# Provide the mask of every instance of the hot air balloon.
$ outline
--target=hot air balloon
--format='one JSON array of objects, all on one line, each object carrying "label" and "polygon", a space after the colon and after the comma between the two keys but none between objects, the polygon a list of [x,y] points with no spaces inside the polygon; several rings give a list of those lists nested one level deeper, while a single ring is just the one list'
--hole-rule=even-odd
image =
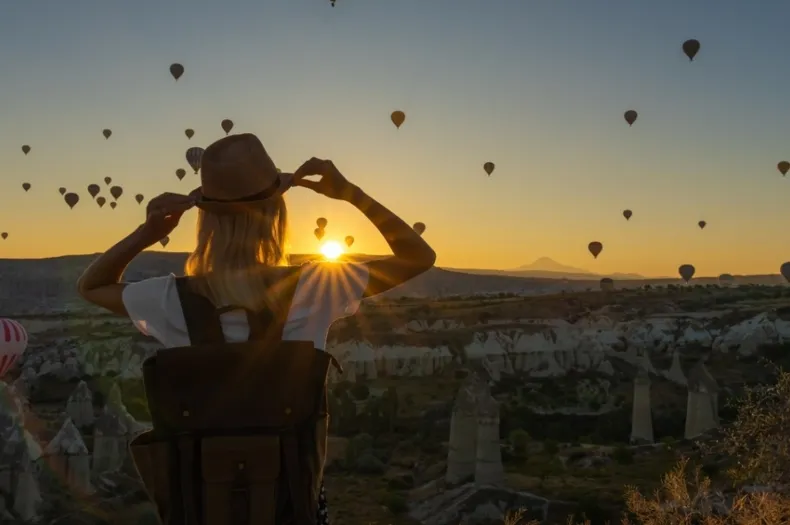
[{"label": "hot air balloon", "polygon": [[781,275],[789,282],[790,282],[790,262],[786,262],[781,265],[780,270]]},{"label": "hot air balloon", "polygon": [[99,207],[102,208],[106,202],[106,201],[105,197],[101,196],[100,195],[97,199],[96,197],[96,201]]},{"label": "hot air balloon", "polygon": [[777,169],[781,172],[783,176],[790,170],[790,162],[786,161],[782,161],[777,164]]},{"label": "hot air balloon", "polygon": [[106,177],[103,179],[106,185],[110,185],[112,181],[113,180],[109,177]]},{"label": "hot air balloon", "polygon": [[194,130],[190,128],[188,128],[185,130],[185,134],[188,139],[191,139],[194,135]]},{"label": "hot air balloon", "polygon": [[141,204],[144,199],[144,197],[142,194],[138,194],[135,196],[135,200],[136,200],[138,204]]},{"label": "hot air balloon", "polygon": [[26,182],[22,184],[22,186],[25,192],[26,192],[31,188],[31,184]]},{"label": "hot air balloon", "polygon": [[0,321],[0,377],[3,377],[25,351],[28,343],[28,334],[22,325],[18,322],[12,319],[2,318]]},{"label": "hot air balloon", "polygon": [[678,267],[678,271],[683,280],[687,283],[692,279],[695,273],[695,266],[688,264],[684,264]]},{"label": "hot air balloon", "polygon": [[346,246],[350,248],[353,244],[355,239],[354,238],[353,236],[346,236],[345,239]]},{"label": "hot air balloon", "polygon": [[175,173],[178,179],[181,180],[185,177],[186,173],[187,172],[183,169],[177,169]]},{"label": "hot air balloon", "polygon": [[58,191],[59,191],[60,195],[64,195],[66,193],[67,189],[64,187],[60,187]]},{"label": "hot air balloon", "polygon": [[400,128],[405,121],[406,117],[404,111],[397,110],[391,113],[391,120],[396,127]]},{"label": "hot air balloon", "polygon": [[633,124],[636,120],[638,116],[637,112],[634,110],[628,110],[624,113],[624,117],[629,126],[632,126]]},{"label": "hot air balloon", "polygon": [[31,151],[31,147],[28,145],[23,145],[21,148],[24,154],[26,155]]},{"label": "hot air balloon", "polygon": [[110,202],[110,206],[112,209],[116,209],[117,206],[117,202],[113,201],[114,202]]},{"label": "hot air balloon", "polygon": [[322,229],[326,228],[326,227],[328,223],[327,219],[323,217],[319,217],[316,221],[316,224],[318,228]]},{"label": "hot air balloon", "polygon": [[221,127],[225,132],[227,136],[233,128],[235,126],[234,125],[233,121],[229,119],[225,119],[221,121]]},{"label": "hot air balloon", "polygon": [[698,225],[700,229],[704,229],[705,228],[707,223],[703,220],[702,220],[698,222]]},{"label": "hot air balloon", "polygon": [[112,134],[112,131],[109,129],[104,129],[102,132],[102,133],[105,138],[105,139],[109,139]]},{"label": "hot air balloon", "polygon": [[626,220],[630,220],[631,217],[633,213],[632,212],[630,209],[627,209],[623,211],[622,214]]},{"label": "hot air balloon", "polygon": [[79,196],[75,193],[66,193],[64,196],[64,200],[70,208],[71,209],[73,209],[75,205],[79,202]]},{"label": "hot air balloon", "polygon": [[202,156],[204,152],[204,149],[199,147],[191,147],[186,152],[186,159],[191,167],[194,169],[195,174],[197,174],[200,168]]},{"label": "hot air balloon", "polygon": [[424,223],[420,222],[416,222],[413,226],[414,231],[420,235],[422,235],[426,229],[426,225]]},{"label": "hot air balloon", "polygon": [[597,257],[601,252],[603,248],[603,244],[597,241],[593,241],[588,244],[588,248],[589,252],[593,255],[593,257],[597,259]]},{"label": "hot air balloon", "polygon": [[683,51],[689,59],[691,62],[700,50],[700,42],[695,39],[691,39],[685,41],[682,46]]},{"label": "hot air balloon", "polygon": [[123,192],[123,191],[122,187],[118,186],[114,186],[110,188],[110,193],[113,197],[116,200],[122,196]]},{"label": "hot air balloon", "polygon": [[729,287],[730,286],[734,283],[735,279],[731,274],[724,273],[726,274],[721,274],[718,279],[720,285],[725,287]]},{"label": "hot air balloon", "polygon": [[314,234],[316,238],[320,241],[324,236],[325,233],[323,229],[321,228],[317,228],[314,230]]},{"label": "hot air balloon", "polygon": [[100,191],[100,186],[97,184],[92,184],[88,185],[87,189],[92,198],[96,198]]},{"label": "hot air balloon", "polygon": [[496,165],[492,162],[486,162],[483,167],[484,167],[485,172],[490,176],[494,170]]},{"label": "hot air balloon", "polygon": [[160,244],[164,247],[166,247],[169,243],[169,237],[167,236],[160,240]]},{"label": "hot air balloon", "polygon": [[602,291],[610,291],[614,289],[614,281],[610,278],[602,278],[600,281],[600,287]]},{"label": "hot air balloon", "polygon": [[184,72],[184,66],[178,63],[172,63],[169,69],[171,74],[174,78],[176,81],[182,76]]},{"label": "hot air balloon", "polygon": [[0,238],[1,236],[3,240],[7,239],[8,235],[8,233],[7,232],[3,232],[1,233],[0,234]]}]

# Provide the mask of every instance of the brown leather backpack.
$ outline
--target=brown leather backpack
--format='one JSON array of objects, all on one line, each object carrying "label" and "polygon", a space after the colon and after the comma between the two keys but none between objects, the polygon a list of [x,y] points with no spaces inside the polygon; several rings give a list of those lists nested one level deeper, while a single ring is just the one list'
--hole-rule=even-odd
[{"label": "brown leather backpack", "polygon": [[315,349],[312,341],[282,341],[282,331],[294,292],[290,290],[286,307],[277,315],[269,310],[257,313],[246,311],[251,335],[246,343],[227,343],[224,339],[218,311],[207,298],[195,292],[194,281],[179,277],[177,287],[192,346],[162,350],[143,364],[144,382],[154,429],[137,437],[129,446],[136,466],[164,524],[175,525],[315,525],[326,450],[328,421],[326,384],[328,368],[335,360],[326,352]]}]

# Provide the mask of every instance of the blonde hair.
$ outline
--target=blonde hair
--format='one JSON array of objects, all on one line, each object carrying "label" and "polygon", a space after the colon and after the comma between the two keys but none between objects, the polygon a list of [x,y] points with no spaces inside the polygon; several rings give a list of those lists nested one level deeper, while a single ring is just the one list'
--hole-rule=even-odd
[{"label": "blonde hair", "polygon": [[269,200],[264,204],[253,208],[221,213],[198,209],[197,234],[197,245],[188,258],[185,267],[185,275],[205,277],[197,282],[197,291],[208,297],[218,307],[231,305],[244,307],[258,312],[263,306],[273,307],[276,298],[270,289],[272,279],[260,268],[286,265],[287,210],[284,198],[280,196]]}]

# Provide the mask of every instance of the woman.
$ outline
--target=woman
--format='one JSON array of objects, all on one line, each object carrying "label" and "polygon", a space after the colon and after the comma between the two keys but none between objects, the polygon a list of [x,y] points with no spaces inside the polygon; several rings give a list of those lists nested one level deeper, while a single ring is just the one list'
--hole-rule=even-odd
[{"label": "woman", "polygon": [[[134,257],[172,232],[185,212],[194,206],[198,208],[197,245],[186,261],[185,273],[202,283],[198,291],[223,312],[220,316],[222,334],[227,342],[246,341],[250,334],[246,313],[233,309],[240,307],[255,312],[268,308],[288,308],[281,340],[311,341],[316,349],[324,350],[328,331],[333,322],[355,312],[361,299],[382,293],[424,272],[433,266],[436,254],[410,226],[346,179],[330,161],[313,158],[306,162],[292,175],[279,173],[259,139],[250,133],[221,138],[204,151],[201,168],[201,187],[188,196],[166,193],[149,201],[145,222],[95,260],[84,272],[78,283],[79,294],[86,300],[115,313],[129,317],[142,333],[155,338],[167,348],[188,347],[191,343],[174,276],[170,275],[128,284],[121,281],[124,270]],[[298,278],[290,297],[271,291],[294,274],[294,268],[286,266],[287,213],[283,193],[292,186],[299,186],[333,199],[344,200],[359,209],[378,229],[391,247],[393,255],[365,263],[310,263],[298,268]],[[326,509],[322,491],[319,523],[326,523]],[[319,180],[308,180],[309,176],[320,176]]]}]

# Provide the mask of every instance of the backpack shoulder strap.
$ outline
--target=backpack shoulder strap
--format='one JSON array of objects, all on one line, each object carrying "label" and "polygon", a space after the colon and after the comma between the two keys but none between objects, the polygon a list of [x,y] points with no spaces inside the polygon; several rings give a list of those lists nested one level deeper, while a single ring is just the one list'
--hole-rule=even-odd
[{"label": "backpack shoulder strap", "polygon": [[249,340],[266,341],[274,344],[282,341],[284,328],[289,316],[291,306],[301,274],[301,267],[293,267],[275,283],[270,287],[278,291],[279,305],[278,303],[276,312],[269,308],[265,308],[258,312],[246,311],[250,333]]},{"label": "backpack shoulder strap", "polygon": [[208,298],[194,291],[190,284],[191,277],[177,277],[176,286],[186,325],[191,345],[195,346],[204,344],[221,343],[225,341],[219,315],[215,307]]}]

